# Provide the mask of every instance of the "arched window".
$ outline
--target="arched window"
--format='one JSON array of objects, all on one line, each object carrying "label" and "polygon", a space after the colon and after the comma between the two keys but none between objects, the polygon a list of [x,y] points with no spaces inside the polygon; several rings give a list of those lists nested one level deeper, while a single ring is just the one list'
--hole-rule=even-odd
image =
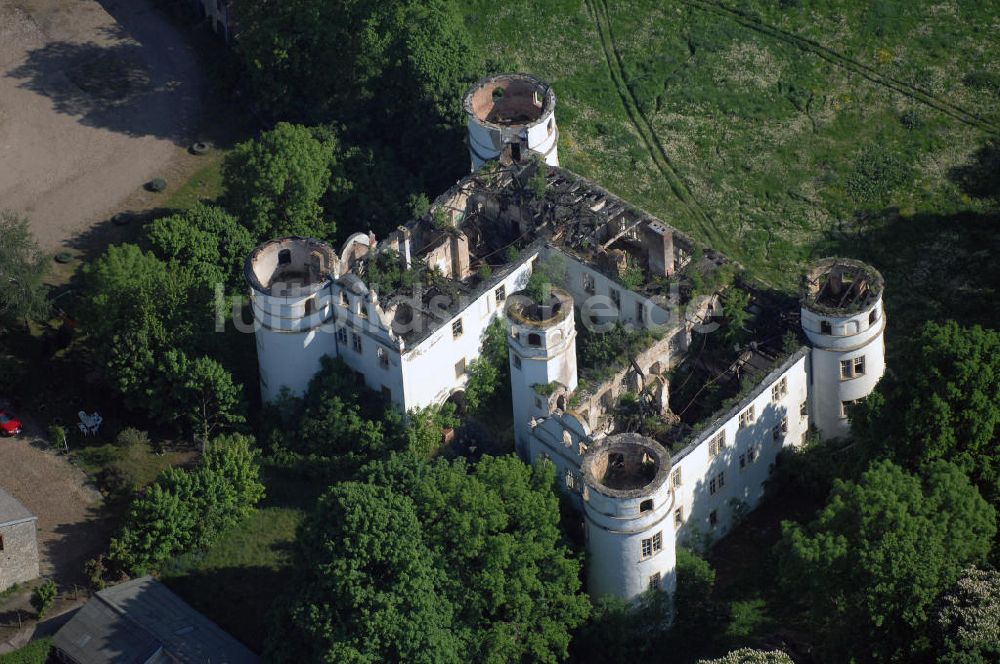
[{"label": "arched window", "polygon": [[315,299],[316,298],[312,297],[305,301],[305,315],[308,316],[316,312]]},{"label": "arched window", "polygon": [[284,249],[279,251],[278,258],[278,262],[279,266],[287,265],[291,263],[291,251],[288,249]]},{"label": "arched window", "polygon": [[528,333],[528,346],[541,346],[541,336],[536,333]]}]

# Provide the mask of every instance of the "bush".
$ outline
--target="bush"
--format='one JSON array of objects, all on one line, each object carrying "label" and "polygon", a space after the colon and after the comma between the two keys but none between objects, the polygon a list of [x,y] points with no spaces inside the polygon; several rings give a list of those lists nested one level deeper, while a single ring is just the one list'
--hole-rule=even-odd
[{"label": "bush", "polygon": [[36,611],[38,619],[41,620],[53,604],[57,594],[57,588],[55,582],[51,579],[46,579],[37,587],[33,590],[30,600],[31,604]]},{"label": "bush", "polygon": [[6,655],[0,655],[0,664],[45,664],[49,661],[49,657],[52,649],[52,642],[50,638],[44,638],[33,641],[21,648]]},{"label": "bush", "polygon": [[116,436],[115,445],[121,448],[129,449],[138,446],[150,446],[150,441],[147,432],[132,428],[125,428]]},{"label": "bush", "polygon": [[884,206],[895,189],[913,178],[912,169],[900,156],[888,151],[883,146],[871,145],[862,150],[856,158],[853,172],[848,176],[846,184],[847,192],[856,204],[874,208]]}]

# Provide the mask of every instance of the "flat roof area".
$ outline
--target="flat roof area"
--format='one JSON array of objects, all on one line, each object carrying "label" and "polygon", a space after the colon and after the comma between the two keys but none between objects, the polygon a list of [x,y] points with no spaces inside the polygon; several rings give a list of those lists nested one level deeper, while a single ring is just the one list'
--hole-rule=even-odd
[{"label": "flat roof area", "polygon": [[0,487],[0,526],[4,526],[31,520],[36,518],[22,503],[13,496]]}]

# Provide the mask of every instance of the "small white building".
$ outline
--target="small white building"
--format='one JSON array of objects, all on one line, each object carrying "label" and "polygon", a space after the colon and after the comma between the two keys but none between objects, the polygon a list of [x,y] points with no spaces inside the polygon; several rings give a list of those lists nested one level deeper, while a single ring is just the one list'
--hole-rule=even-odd
[{"label": "small white building", "polygon": [[[555,465],[561,485],[581,513],[587,531],[589,589],[593,595],[611,594],[630,599],[651,588],[674,592],[676,544],[711,544],[758,504],[779,450],[804,443],[811,426],[827,439],[849,434],[849,406],[870,394],[884,371],[883,279],[873,267],[848,259],[823,259],[805,275],[801,301],[779,300],[742,283],[750,294],[756,337],[722,367],[699,366],[699,354],[715,326],[718,297],[735,265],[713,250],[696,251],[697,244],[675,228],[555,164],[556,154],[544,131],[555,107],[550,87],[527,75],[511,74],[484,79],[466,95],[474,171],[436,199],[429,212],[379,239],[369,233],[350,236],[339,251],[313,239],[283,238],[264,243],[248,257],[245,270],[253,304],[262,396],[273,401],[284,388],[301,395],[325,355],[340,357],[368,386],[405,411],[461,398],[470,364],[479,357],[485,329],[499,317],[506,321],[516,450],[527,461],[546,459]],[[603,332],[630,338],[625,360],[586,377],[581,372],[580,338]],[[541,264],[558,282],[543,302],[519,294]],[[727,400],[698,405],[698,396],[711,387],[729,389]],[[513,158],[512,141],[543,156],[544,160]],[[720,276],[718,289],[696,293],[694,274],[700,284]],[[625,403],[640,404],[641,418],[628,420]],[[686,387],[694,396],[672,410],[671,403]]]}]

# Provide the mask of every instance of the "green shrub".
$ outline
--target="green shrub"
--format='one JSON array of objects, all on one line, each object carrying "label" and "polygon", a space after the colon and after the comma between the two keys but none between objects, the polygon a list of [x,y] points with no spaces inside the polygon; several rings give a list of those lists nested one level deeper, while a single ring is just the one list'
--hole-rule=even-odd
[{"label": "green shrub", "polygon": [[31,642],[20,649],[4,655],[0,655],[0,664],[46,664],[49,660],[50,655],[52,648],[52,642],[50,638],[43,638]]},{"label": "green shrub", "polygon": [[848,193],[856,204],[871,207],[879,207],[884,206],[895,189],[913,178],[912,168],[898,155],[887,150],[882,146],[873,144],[866,147],[856,157],[853,170],[847,178],[846,187]]},{"label": "green shrub", "polygon": [[150,441],[147,432],[130,427],[126,428],[119,432],[115,439],[115,443],[118,447],[127,449],[139,446],[150,446]]},{"label": "green shrub", "polygon": [[30,600],[31,604],[36,611],[38,619],[42,619],[53,604],[57,594],[57,588],[55,582],[51,579],[46,579],[38,586],[33,590]]}]

